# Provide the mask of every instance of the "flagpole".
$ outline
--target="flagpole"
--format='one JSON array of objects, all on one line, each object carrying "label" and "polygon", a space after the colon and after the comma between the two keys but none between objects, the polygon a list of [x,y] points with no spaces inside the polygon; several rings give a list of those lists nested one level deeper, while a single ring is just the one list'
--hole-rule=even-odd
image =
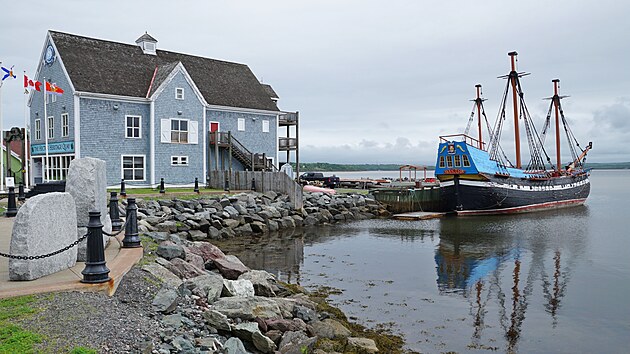
[{"label": "flagpole", "polygon": [[43,80],[44,92],[44,125],[45,147],[45,157],[44,176],[43,181],[48,183],[49,173],[49,159],[48,138],[48,134],[47,111],[46,104],[47,102],[46,79],[44,76]]},{"label": "flagpole", "polygon": [[[28,138],[29,132],[28,128],[29,118],[30,118],[27,112],[27,95],[28,94],[24,93],[24,115],[25,119],[24,138],[24,154],[23,159],[24,157],[23,165],[24,167],[23,180],[25,188],[28,188],[30,185],[29,175],[30,155],[30,148],[28,144],[29,140]],[[26,71],[24,71],[24,76],[26,76]]]}]

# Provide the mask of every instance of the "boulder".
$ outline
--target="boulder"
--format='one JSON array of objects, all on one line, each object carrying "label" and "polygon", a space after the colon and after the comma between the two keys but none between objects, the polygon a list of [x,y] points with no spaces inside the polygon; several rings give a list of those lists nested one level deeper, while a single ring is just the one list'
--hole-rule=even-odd
[{"label": "boulder", "polygon": [[349,337],[347,340],[346,350],[350,350],[354,352],[363,353],[376,353],[379,351],[374,341],[374,340],[366,338]]},{"label": "boulder", "polygon": [[252,342],[256,348],[263,353],[274,353],[276,349],[276,345],[270,338],[264,335],[259,331],[257,331],[252,334]]},{"label": "boulder", "polygon": [[[212,260],[212,264],[215,266],[224,277],[231,280],[236,280],[242,274],[250,270],[244,265],[237,257],[232,255],[228,255],[223,258],[219,258]],[[208,267],[206,264],[206,268]]]},{"label": "boulder", "polygon": [[236,296],[237,297],[254,297],[255,293],[253,285],[251,281],[246,279],[235,280],[223,279],[223,288],[221,296],[228,297]]},{"label": "boulder", "polygon": [[227,331],[231,331],[231,327],[227,316],[218,311],[214,310],[208,310],[203,312],[203,317],[206,323],[218,330]]},{"label": "boulder", "polygon": [[157,255],[168,260],[171,260],[175,258],[181,258],[181,259],[185,258],[185,252],[183,246],[174,244],[172,241],[164,241],[160,243],[157,249]]},{"label": "boulder", "polygon": [[230,318],[239,318],[245,320],[252,320],[257,317],[264,318],[274,318],[281,317],[280,309],[274,301],[263,297],[254,296],[245,298],[239,297],[229,297],[221,298],[213,304],[213,309],[224,314],[225,315]]},{"label": "boulder", "polygon": [[182,280],[162,265],[155,263],[152,263],[142,266],[142,270],[146,271],[153,275],[165,284],[173,288],[177,288],[182,282]]},{"label": "boulder", "polygon": [[196,277],[201,275],[208,274],[204,270],[200,269],[189,263],[180,258],[172,259],[168,268],[169,270],[182,279],[187,279]]},{"label": "boulder", "polygon": [[180,289],[185,288],[189,290],[194,294],[200,297],[207,299],[208,303],[212,303],[220,297],[223,286],[223,280],[221,276],[213,273],[207,273],[203,275],[188,279],[180,285]]},{"label": "boulder", "polygon": [[322,321],[316,321],[311,324],[316,335],[320,337],[331,339],[338,339],[350,337],[351,333],[349,330],[339,322],[333,319],[328,318]]},{"label": "boulder", "polygon": [[164,313],[170,313],[176,309],[179,299],[178,293],[175,289],[167,287],[163,287],[156,295],[152,301],[152,305],[155,310]]},{"label": "boulder", "polygon": [[192,242],[185,247],[187,251],[198,255],[202,257],[205,262],[218,258],[225,258],[225,254],[217,247],[207,242]]},{"label": "boulder", "polygon": [[251,270],[244,273],[237,278],[240,279],[246,279],[251,281],[254,287],[256,295],[260,296],[271,297],[275,297],[276,295],[275,291],[278,290],[276,283],[275,277],[271,274],[265,271],[259,270]]},{"label": "boulder", "polygon": [[230,337],[223,345],[223,349],[222,353],[225,354],[249,354],[249,352],[245,350],[245,348],[242,342],[239,338],[235,337]]}]

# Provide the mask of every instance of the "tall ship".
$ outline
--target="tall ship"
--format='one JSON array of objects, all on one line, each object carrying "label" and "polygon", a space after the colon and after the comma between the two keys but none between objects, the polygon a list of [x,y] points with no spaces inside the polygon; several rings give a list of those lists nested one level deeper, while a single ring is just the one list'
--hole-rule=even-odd
[{"label": "tall ship", "polygon": [[[491,127],[485,114],[481,92],[481,85],[476,85],[476,96],[468,124],[464,134],[441,136],[436,163],[435,174],[440,183],[440,197],[444,211],[451,211],[460,214],[502,214],[524,212],[582,205],[590,194],[589,169],[585,168],[585,158],[593,143],[582,148],[568,125],[561,104],[561,99],[568,97],[559,95],[559,79],[553,79],[553,96],[549,98],[550,104],[545,123],[539,134],[525,104],[520,78],[529,74],[516,71],[517,52],[510,52],[511,70],[508,75],[499,77],[507,80],[495,125]],[[502,129],[507,117],[509,96],[511,95],[515,153],[514,160],[510,160],[501,145]],[[555,165],[545,148],[545,138],[552,129],[555,134]],[[561,160],[561,125],[569,147],[570,160],[563,164]],[[524,128],[528,146],[529,160],[521,161],[521,124]],[[477,139],[469,135],[476,115]],[[484,141],[482,131],[485,122],[488,133],[488,142]]]}]

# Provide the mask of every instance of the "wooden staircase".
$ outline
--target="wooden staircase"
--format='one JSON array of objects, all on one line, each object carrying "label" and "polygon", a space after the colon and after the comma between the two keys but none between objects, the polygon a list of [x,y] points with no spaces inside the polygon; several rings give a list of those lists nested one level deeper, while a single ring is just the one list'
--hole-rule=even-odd
[{"label": "wooden staircase", "polygon": [[269,159],[268,160],[264,154],[253,153],[245,147],[242,143],[232,136],[230,132],[212,132],[210,135],[210,146],[218,145],[219,148],[231,150],[231,155],[237,160],[242,163],[245,168],[254,171],[276,171],[278,170]]}]

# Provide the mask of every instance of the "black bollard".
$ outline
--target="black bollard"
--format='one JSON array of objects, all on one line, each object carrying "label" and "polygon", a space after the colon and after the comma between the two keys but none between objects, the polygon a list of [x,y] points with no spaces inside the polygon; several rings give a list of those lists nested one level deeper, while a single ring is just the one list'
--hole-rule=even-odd
[{"label": "black bollard", "polygon": [[110,280],[109,274],[109,270],[106,265],[104,249],[103,243],[102,224],[100,220],[100,211],[89,211],[89,217],[87,243],[87,255],[84,269],[82,272],[83,276],[82,283],[102,283]]},{"label": "black bollard", "polygon": [[14,187],[9,187],[8,198],[7,211],[6,209],[5,215],[8,217],[12,217],[16,216],[17,212],[18,212]]},{"label": "black bollard", "polygon": [[121,183],[120,194],[122,198],[126,198],[127,194],[126,192],[125,183],[124,179],[121,179]]},{"label": "black bollard", "polygon": [[165,193],[164,182],[164,178],[161,178],[160,185],[159,193]]},{"label": "black bollard", "polygon": [[18,190],[18,201],[25,201],[26,197],[25,199],[24,184],[21,182],[20,182]]},{"label": "black bollard", "polygon": [[140,238],[138,234],[137,217],[137,207],[135,198],[128,198],[128,202],[126,210],[126,219],[125,236],[123,240],[123,248],[131,248],[142,247]]},{"label": "black bollard", "polygon": [[255,178],[252,178],[251,186],[251,190],[254,191],[256,191],[256,187]]},{"label": "black bollard", "polygon": [[118,203],[117,193],[115,191],[110,193],[109,212],[112,225],[112,231],[117,231],[121,230],[123,222],[120,218]]},{"label": "black bollard", "polygon": [[230,189],[229,184],[229,180],[230,179],[226,178],[224,184],[224,191],[228,191],[229,193]]},{"label": "black bollard", "polygon": [[195,178],[194,188],[194,192],[198,194],[200,193],[199,188],[198,182],[198,178]]}]

